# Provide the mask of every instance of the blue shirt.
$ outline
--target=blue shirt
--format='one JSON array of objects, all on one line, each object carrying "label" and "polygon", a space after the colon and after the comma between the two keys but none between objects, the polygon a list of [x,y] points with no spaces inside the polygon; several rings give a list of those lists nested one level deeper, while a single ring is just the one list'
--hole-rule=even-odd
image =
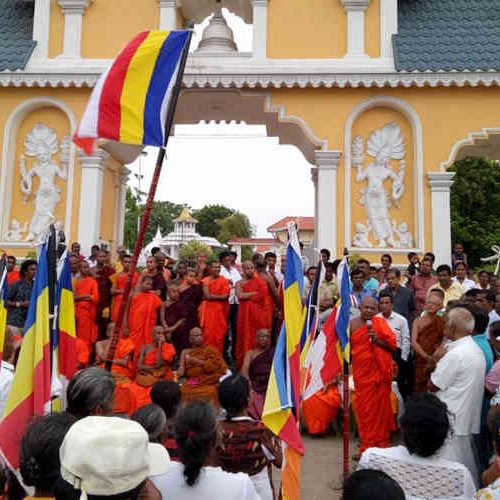
[{"label": "blue shirt", "polygon": [[375,299],[376,301],[376,293],[372,290],[366,287],[363,288],[361,292],[356,292],[351,288],[351,301],[353,306],[359,308],[363,299],[366,297],[371,297]]},{"label": "blue shirt", "polygon": [[489,343],[487,333],[480,334],[474,335],[473,334],[472,338],[481,349],[484,355],[486,362],[486,373],[488,373],[493,365],[494,359],[492,349]]},{"label": "blue shirt", "polygon": [[363,286],[366,288],[373,290],[374,292],[378,292],[380,284],[379,283],[375,278],[371,277],[371,278],[365,281]]}]

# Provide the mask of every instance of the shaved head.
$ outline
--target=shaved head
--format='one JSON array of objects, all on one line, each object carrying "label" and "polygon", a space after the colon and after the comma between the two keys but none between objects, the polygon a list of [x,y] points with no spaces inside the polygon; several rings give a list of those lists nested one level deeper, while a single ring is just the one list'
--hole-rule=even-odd
[{"label": "shaved head", "polygon": [[360,308],[361,318],[365,321],[371,320],[374,315],[378,312],[378,303],[374,298],[370,297],[365,297],[361,302]]}]

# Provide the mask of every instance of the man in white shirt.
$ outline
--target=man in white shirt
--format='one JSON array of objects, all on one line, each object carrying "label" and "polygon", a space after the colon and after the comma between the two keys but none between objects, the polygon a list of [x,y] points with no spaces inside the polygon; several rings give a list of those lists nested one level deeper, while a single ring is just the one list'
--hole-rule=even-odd
[{"label": "man in white shirt", "polygon": [[395,312],[393,306],[393,297],[390,290],[384,290],[380,293],[379,300],[379,312],[376,316],[384,317],[396,336],[398,350],[395,356],[395,359],[398,365],[398,388],[403,399],[405,400],[413,393],[413,376],[412,363],[410,362],[411,346],[411,337],[408,322],[405,317]]},{"label": "man in white shirt", "polygon": [[474,318],[468,310],[462,307],[455,307],[446,315],[444,333],[445,337],[451,341],[446,347],[439,347],[434,356],[438,362],[429,382],[429,392],[435,392],[438,398],[446,404],[452,417],[452,434],[443,448],[441,454],[443,458],[460,462],[468,468],[477,484],[479,478],[472,446],[472,434],[479,434],[486,365],[485,358],[481,350],[474,341],[471,336],[474,329]]},{"label": "man in white shirt", "polygon": [[9,326],[7,326],[5,340],[3,348],[3,358],[1,363],[0,376],[0,419],[3,413],[12,384],[14,376],[14,367],[13,363],[15,351],[14,344],[14,338],[11,330]]},{"label": "man in white shirt", "polygon": [[231,256],[229,252],[224,251],[219,254],[219,260],[221,264],[221,268],[220,275],[226,278],[230,284],[230,294],[228,299],[230,307],[229,311],[228,324],[229,328],[225,338],[224,349],[225,357],[230,358],[231,361],[236,359],[235,355],[235,351],[237,332],[236,328],[239,302],[235,292],[236,283],[242,279],[241,275],[235,267],[231,265]]}]

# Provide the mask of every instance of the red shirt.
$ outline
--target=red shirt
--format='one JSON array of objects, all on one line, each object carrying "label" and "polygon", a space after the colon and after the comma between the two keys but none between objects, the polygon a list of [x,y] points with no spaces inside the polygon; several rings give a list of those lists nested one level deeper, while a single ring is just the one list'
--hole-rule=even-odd
[{"label": "red shirt", "polygon": [[10,285],[14,282],[19,280],[20,278],[20,272],[16,269],[13,270],[8,272],[7,275],[7,284]]}]

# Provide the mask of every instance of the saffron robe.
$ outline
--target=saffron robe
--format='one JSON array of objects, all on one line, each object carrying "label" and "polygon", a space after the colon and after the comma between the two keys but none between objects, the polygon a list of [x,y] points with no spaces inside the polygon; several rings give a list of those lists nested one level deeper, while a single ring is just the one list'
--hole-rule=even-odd
[{"label": "saffron robe", "polygon": [[[418,319],[419,325],[418,343],[427,354],[432,355],[437,348],[442,344],[444,333],[444,322],[442,318],[437,316],[433,317],[425,316]],[[427,392],[427,386],[432,370],[428,368],[427,361],[416,353],[415,380],[415,392],[419,393],[423,392]]]},{"label": "saffron robe", "polygon": [[[205,343],[212,346],[221,353],[223,352],[224,337],[227,331],[227,322],[229,310],[229,304],[228,300],[208,300],[204,299],[200,308],[200,325],[203,331]],[[203,284],[207,285],[210,294],[217,295],[229,295],[230,291],[230,286],[229,281],[225,278],[221,276],[216,278],[208,277],[203,279]]]},{"label": "saffron robe", "polygon": [[[116,323],[118,317],[118,313],[122,303],[123,299],[123,294],[113,295],[112,304],[112,309],[111,314],[112,322]],[[113,276],[111,279],[115,288],[122,291],[125,289],[125,284],[127,280],[128,274],[123,272]],[[136,287],[138,280],[138,273],[135,273],[132,280],[132,287]]]},{"label": "saffron robe", "polygon": [[91,295],[91,301],[79,300],[75,302],[75,313],[76,335],[93,350],[93,345],[97,339],[97,307],[99,299],[98,285],[95,279],[90,276],[78,279],[75,286],[75,295]]},{"label": "saffron robe", "polygon": [[[161,357],[166,363],[165,367],[166,371],[164,376],[158,376],[153,373],[151,374],[156,377],[158,381],[165,380],[172,381],[172,371],[171,366],[176,353],[174,346],[169,343],[165,342],[162,344]],[[147,352],[144,356],[143,363],[148,366],[155,367],[157,363],[158,355],[158,348],[156,347]]]},{"label": "saffron robe", "polygon": [[170,327],[174,326],[179,320],[184,319],[185,321],[173,331],[171,335],[173,344],[177,353],[181,353],[185,349],[190,347],[189,338],[189,331],[187,323],[187,310],[185,304],[179,300],[178,301],[167,304],[164,315],[164,319],[167,325]]},{"label": "saffron robe", "polygon": [[220,353],[212,346],[207,345],[189,349],[188,353],[190,357],[203,361],[203,365],[194,365],[188,366],[187,361],[185,372],[186,381],[181,387],[181,394],[183,403],[200,400],[204,401],[208,401],[218,405],[217,387],[221,376],[225,374],[227,366]]},{"label": "saffron robe", "polygon": [[[135,350],[135,346],[132,340],[127,337],[120,337],[117,342],[114,359],[124,359],[130,355],[130,359],[127,366],[113,364],[111,370],[112,374],[116,375],[118,380],[125,378],[131,380],[134,378],[133,359],[133,355]],[[108,353],[111,340],[109,339],[101,342],[107,342],[104,351],[106,358]],[[97,365],[104,369],[105,364],[105,360],[95,360],[100,362]]]},{"label": "saffron robe", "polygon": [[15,269],[14,270],[7,272],[7,284],[8,286],[17,281],[21,278],[19,270]]},{"label": "saffron robe", "polygon": [[262,328],[266,328],[271,333],[273,325],[275,307],[275,303],[267,282],[263,280],[265,282],[266,286],[262,308]]},{"label": "saffron robe", "polygon": [[[390,432],[395,429],[393,413],[391,402],[392,383],[394,372],[392,354],[378,345],[370,341],[367,325],[365,324],[352,332],[350,338],[352,361],[352,369],[356,399],[356,413],[361,444],[359,448],[361,452],[371,447],[390,447]],[[396,349],[396,336],[384,318],[372,317],[372,330],[378,338],[394,350]]]},{"label": "saffron robe", "polygon": [[309,433],[315,435],[320,434],[324,434],[327,430],[330,423],[336,416],[341,406],[341,398],[339,390],[335,385],[330,385],[325,392],[322,388],[310,397],[306,399],[302,402],[302,413],[304,421]]},{"label": "saffron robe", "polygon": [[152,329],[156,326],[158,317],[158,309],[161,305],[162,301],[158,295],[151,291],[140,293],[133,297],[130,303],[128,326],[130,338],[133,342],[136,348],[137,356],[141,348],[144,344],[152,343]]},{"label": "saffron robe", "polygon": [[238,367],[241,368],[246,353],[256,347],[256,331],[265,327],[264,308],[264,302],[266,293],[268,293],[268,285],[260,278],[256,276],[242,284],[242,291],[246,293],[253,292],[258,292],[248,299],[240,299],[237,323],[236,358]]},{"label": "saffron robe", "polygon": [[271,346],[270,348],[256,356],[251,362],[249,368],[249,374],[252,390],[248,410],[249,415],[257,420],[261,419],[266,393],[274,356],[275,348]]}]

